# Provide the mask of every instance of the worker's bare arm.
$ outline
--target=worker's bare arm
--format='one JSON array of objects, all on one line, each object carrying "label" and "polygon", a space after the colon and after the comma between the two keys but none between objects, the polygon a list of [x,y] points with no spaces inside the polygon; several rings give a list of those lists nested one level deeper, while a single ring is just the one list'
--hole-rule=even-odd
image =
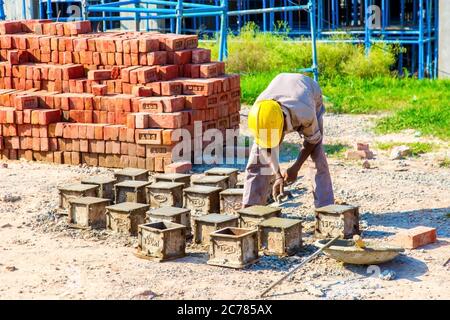
[{"label": "worker's bare arm", "polygon": [[306,141],[304,141],[303,147],[300,151],[299,155],[294,164],[289,168],[287,170],[285,174],[285,179],[284,179],[286,183],[290,183],[294,182],[297,178],[298,173],[300,169],[306,160],[311,154],[314,150],[321,142],[317,144],[312,144]]}]

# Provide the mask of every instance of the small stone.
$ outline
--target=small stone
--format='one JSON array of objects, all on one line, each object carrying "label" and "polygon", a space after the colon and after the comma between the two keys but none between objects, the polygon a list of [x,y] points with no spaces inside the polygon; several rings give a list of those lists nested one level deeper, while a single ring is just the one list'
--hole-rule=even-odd
[{"label": "small stone", "polygon": [[404,158],[405,157],[410,155],[411,153],[411,148],[405,145],[400,145],[402,146],[397,146],[393,148],[390,155],[390,159],[393,160],[399,160]]},{"label": "small stone", "polygon": [[3,202],[16,202],[22,199],[21,198],[20,196],[15,196],[9,193],[5,194],[1,198]]},{"label": "small stone", "polygon": [[365,160],[362,165],[363,168],[366,169],[370,169],[371,167],[370,162],[367,160]]},{"label": "small stone", "polygon": [[396,273],[392,270],[384,270],[379,276],[380,279],[388,281],[394,280],[396,276]]},{"label": "small stone", "polygon": [[0,168],[8,168],[8,164],[6,163],[2,163],[0,166]]},{"label": "small stone", "polygon": [[324,293],[319,289],[315,287],[311,286],[310,286],[306,288],[307,292],[317,297],[323,297]]},{"label": "small stone", "polygon": [[13,272],[17,270],[19,270],[14,266],[6,266],[5,269],[7,271]]}]

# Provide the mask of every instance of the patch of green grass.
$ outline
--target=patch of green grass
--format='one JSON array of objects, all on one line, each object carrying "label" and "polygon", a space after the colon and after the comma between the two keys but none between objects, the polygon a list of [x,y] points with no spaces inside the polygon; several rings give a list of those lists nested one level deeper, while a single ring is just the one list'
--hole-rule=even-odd
[{"label": "patch of green grass", "polygon": [[271,73],[259,73],[247,74],[241,77],[241,88],[242,94],[241,99],[242,103],[248,105],[252,105],[260,93],[267,87],[270,82],[278,73],[276,72]]},{"label": "patch of green grass", "polygon": [[376,147],[381,150],[390,150],[395,147],[398,146],[404,145],[408,146],[411,150],[411,155],[416,156],[421,154],[428,153],[436,149],[437,147],[436,145],[432,143],[418,142],[409,143],[395,142],[380,142],[376,144]]},{"label": "patch of green grass", "polygon": [[345,153],[350,147],[350,146],[343,144],[339,143],[337,144],[324,144],[325,153],[330,157],[343,158]]},{"label": "patch of green grass", "polygon": [[419,80],[412,78],[406,78],[388,77],[384,76],[370,79],[364,79],[355,77],[351,77],[330,79],[321,79],[321,84],[324,94],[329,100],[329,110],[338,113],[373,113],[414,108],[424,109],[438,107],[450,108],[450,81],[446,80]]},{"label": "patch of green grass", "polygon": [[450,100],[443,100],[438,104],[431,106],[415,106],[402,109],[392,115],[383,118],[377,121],[376,131],[380,133],[395,132],[410,128],[418,130],[427,135],[433,135],[447,140],[450,139]]}]

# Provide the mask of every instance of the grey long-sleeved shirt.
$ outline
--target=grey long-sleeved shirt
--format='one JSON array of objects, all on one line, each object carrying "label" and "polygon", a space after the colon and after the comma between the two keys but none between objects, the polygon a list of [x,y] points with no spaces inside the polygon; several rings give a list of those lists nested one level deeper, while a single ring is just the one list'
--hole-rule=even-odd
[{"label": "grey long-sleeved shirt", "polygon": [[303,135],[304,139],[309,143],[316,144],[320,142],[322,138],[318,122],[318,118],[324,111],[323,105],[322,92],[318,84],[312,79],[302,74],[286,73],[281,73],[274,78],[269,85],[258,97],[256,102],[263,100],[275,100],[281,105],[286,118],[286,124],[285,133],[296,131]]}]

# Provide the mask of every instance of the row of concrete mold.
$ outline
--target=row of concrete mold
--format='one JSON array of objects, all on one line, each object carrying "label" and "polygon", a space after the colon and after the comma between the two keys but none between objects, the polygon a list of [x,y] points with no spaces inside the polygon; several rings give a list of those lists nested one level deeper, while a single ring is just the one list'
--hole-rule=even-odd
[{"label": "row of concrete mold", "polygon": [[[91,177],[70,188],[61,188],[61,206],[69,206],[69,223],[83,227],[95,227],[106,228],[138,237],[139,246],[138,255],[163,261],[185,255],[186,241],[193,236],[194,243],[209,246],[210,264],[241,268],[258,260],[258,252],[270,255],[285,256],[295,254],[302,246],[302,228],[300,220],[280,218],[281,209],[265,206],[257,206],[241,209],[243,189],[226,187],[236,186],[238,170],[230,168],[214,168],[206,171],[205,175],[194,181],[189,174],[162,174],[154,176],[154,182],[150,183],[147,171],[139,169],[127,168],[116,173],[114,178],[101,178]],[[357,207],[345,205],[335,205],[316,209],[315,238],[324,238],[338,236],[346,240],[359,233],[359,212]],[[150,233],[160,240],[149,241]],[[113,199],[117,201],[116,205],[109,205]],[[176,239],[183,235],[184,240]]]}]

